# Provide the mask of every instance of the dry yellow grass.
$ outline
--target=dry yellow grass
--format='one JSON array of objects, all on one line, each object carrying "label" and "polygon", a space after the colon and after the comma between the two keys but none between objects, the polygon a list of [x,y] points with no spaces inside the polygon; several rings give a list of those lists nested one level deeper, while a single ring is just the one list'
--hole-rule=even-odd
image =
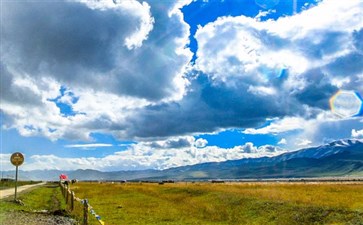
[{"label": "dry yellow grass", "polygon": [[290,183],[235,183],[221,184],[199,183],[180,183],[160,185],[143,183],[113,184],[79,183],[71,187],[79,198],[89,198],[91,205],[107,224],[201,224],[205,225],[212,224],[334,224],[363,224],[363,184],[322,183],[318,184]]}]

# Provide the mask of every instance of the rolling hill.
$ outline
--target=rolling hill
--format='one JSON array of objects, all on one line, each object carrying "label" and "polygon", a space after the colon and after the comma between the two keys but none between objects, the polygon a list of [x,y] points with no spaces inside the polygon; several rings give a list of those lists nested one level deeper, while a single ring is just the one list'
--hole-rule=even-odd
[{"label": "rolling hill", "polygon": [[356,140],[339,140],[326,145],[290,152],[277,156],[269,158],[268,157],[236,160],[217,163],[208,163],[170,169],[164,171],[160,178],[170,178],[174,177],[178,179],[232,179],[255,178],[280,178],[303,177],[343,176],[363,176],[363,142]]}]

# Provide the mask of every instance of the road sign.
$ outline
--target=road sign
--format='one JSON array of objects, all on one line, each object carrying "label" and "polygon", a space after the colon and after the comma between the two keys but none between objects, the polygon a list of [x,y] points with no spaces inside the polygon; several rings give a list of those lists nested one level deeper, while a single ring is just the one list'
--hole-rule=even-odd
[{"label": "road sign", "polygon": [[24,160],[24,157],[22,153],[18,152],[12,154],[10,159],[11,163],[15,166],[19,166],[23,164]]},{"label": "road sign", "polygon": [[15,166],[16,166],[16,171],[15,186],[15,190],[14,201],[17,202],[17,189],[18,173],[18,166],[22,165],[24,161],[24,157],[22,153],[18,152],[16,152],[12,154],[10,158],[11,163]]}]

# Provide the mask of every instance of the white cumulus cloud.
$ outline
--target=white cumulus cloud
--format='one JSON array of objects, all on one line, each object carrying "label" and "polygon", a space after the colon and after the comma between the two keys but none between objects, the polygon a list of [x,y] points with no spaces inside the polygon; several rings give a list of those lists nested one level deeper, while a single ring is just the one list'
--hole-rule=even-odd
[{"label": "white cumulus cloud", "polygon": [[282,138],[278,143],[278,144],[283,145],[287,144],[287,140],[284,138]]},{"label": "white cumulus cloud", "polygon": [[352,129],[351,134],[352,137],[354,138],[358,138],[363,137],[363,129],[361,130]]},{"label": "white cumulus cloud", "polygon": [[290,131],[302,129],[306,126],[307,122],[307,121],[302,118],[296,117],[287,117],[280,120],[274,121],[271,124],[266,126],[262,128],[250,128],[243,131],[243,133],[248,134],[276,134]]},{"label": "white cumulus cloud", "polygon": [[307,139],[301,139],[296,143],[298,146],[304,147],[311,146],[309,145],[313,143],[309,140]]},{"label": "white cumulus cloud", "polygon": [[334,0],[327,0],[322,2],[317,6],[293,16],[283,17],[276,20],[258,21],[244,16],[234,17],[223,17],[198,29],[196,36],[198,43],[198,51],[197,68],[210,75],[214,79],[226,82],[231,82],[230,77],[243,77],[252,81],[267,85],[266,76],[278,76],[278,74],[266,74],[266,69],[270,70],[287,67],[290,71],[296,85],[300,84],[298,75],[310,69],[322,66],[354,51],[352,47],[352,33],[362,28],[362,12],[363,2],[356,0],[345,2]]},{"label": "white cumulus cloud", "polygon": [[195,147],[200,148],[204,148],[208,143],[208,141],[202,138],[198,138],[195,142]]},{"label": "white cumulus cloud", "polygon": [[[126,150],[116,152],[112,154],[102,157],[82,157],[78,158],[60,157],[52,154],[46,155],[33,155],[27,158],[22,168],[24,170],[48,169],[71,170],[91,168],[104,171],[128,170],[153,169],[165,169],[174,167],[190,165],[209,162],[220,162],[228,160],[233,160],[245,158],[256,158],[264,156],[271,157],[286,152],[286,150],[273,146],[268,145],[257,147],[250,143],[244,145],[236,146],[232,148],[222,148],[215,146],[210,146],[198,147],[199,143],[206,144],[201,138],[196,140],[192,137],[180,137],[178,138],[173,138],[162,141],[146,142],[141,142],[129,145]],[[9,170],[13,169],[8,158],[10,154],[0,154],[0,159],[4,170]],[[105,147],[105,145],[88,144],[90,145],[78,145],[68,146],[78,148]],[[185,140],[192,141],[187,145]]]}]

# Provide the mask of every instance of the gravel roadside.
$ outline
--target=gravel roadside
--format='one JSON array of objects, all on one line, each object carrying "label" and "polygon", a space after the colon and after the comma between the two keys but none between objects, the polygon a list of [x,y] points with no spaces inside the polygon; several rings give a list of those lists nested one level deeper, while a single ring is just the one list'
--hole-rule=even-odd
[{"label": "gravel roadside", "polygon": [[75,220],[69,217],[62,216],[45,213],[33,213],[18,211],[14,211],[12,212],[7,212],[0,216],[3,216],[1,225],[76,225],[77,223]]}]

